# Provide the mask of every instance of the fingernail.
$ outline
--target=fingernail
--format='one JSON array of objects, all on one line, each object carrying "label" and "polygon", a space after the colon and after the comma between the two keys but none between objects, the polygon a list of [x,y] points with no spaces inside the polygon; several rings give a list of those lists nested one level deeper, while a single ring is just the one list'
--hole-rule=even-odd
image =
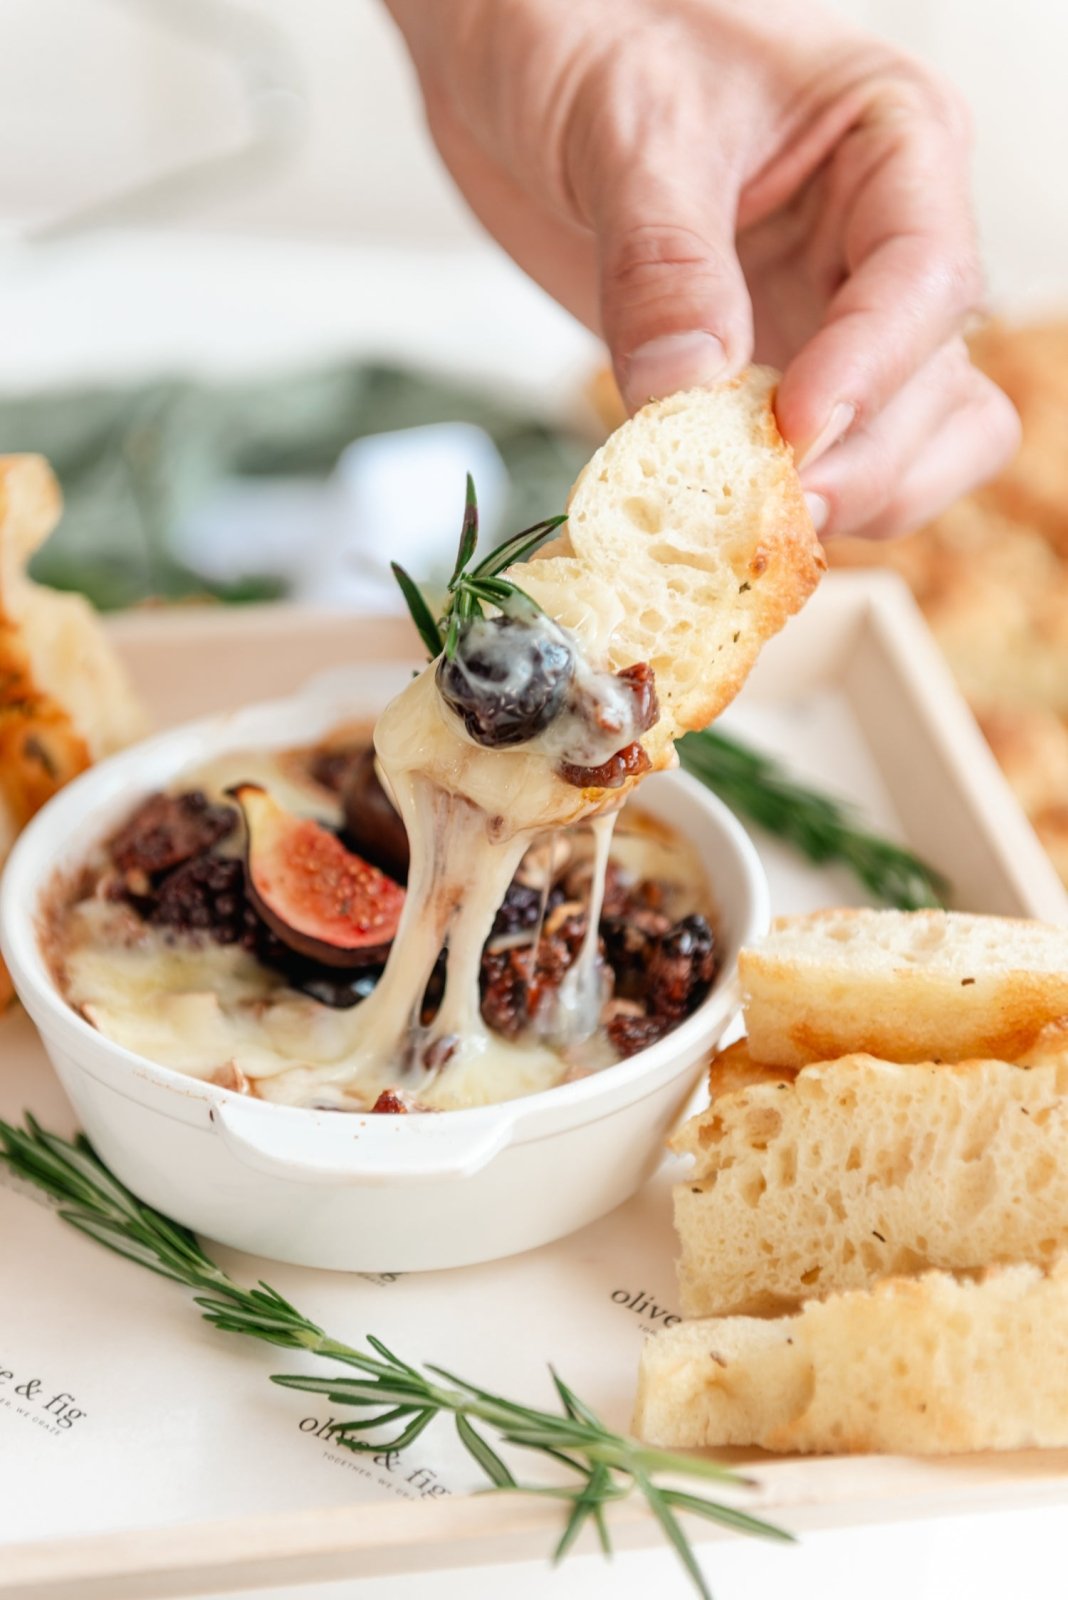
[{"label": "fingernail", "polygon": [[663,335],[647,342],[632,352],[624,365],[624,386],[628,402],[635,407],[685,388],[709,385],[724,375],[727,365],[726,349],[715,335],[698,329]]},{"label": "fingernail", "polygon": [[825,497],[817,493],[806,491],[804,497],[813,525],[817,533],[821,531],[827,522],[829,513],[829,504]]},{"label": "fingernail", "polygon": [[846,402],[837,402],[823,428],[802,452],[796,462],[797,469],[808,466],[841,440],[848,431],[855,419],[856,411],[854,406]]}]

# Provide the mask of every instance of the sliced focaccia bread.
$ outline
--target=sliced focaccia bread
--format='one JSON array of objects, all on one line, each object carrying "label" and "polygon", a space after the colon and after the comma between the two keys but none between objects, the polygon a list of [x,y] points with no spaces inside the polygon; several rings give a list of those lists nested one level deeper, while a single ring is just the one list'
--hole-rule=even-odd
[{"label": "sliced focaccia bread", "polygon": [[21,826],[46,798],[89,763],[120,748],[145,731],[145,715],[89,603],[80,595],[56,593],[33,582],[26,573],[29,560],[59,519],[61,504],[58,488],[47,463],[39,456],[0,457],[0,788],[15,824]]},{"label": "sliced focaccia bread", "polygon": [[[56,593],[33,582],[25,572],[30,558],[58,521],[62,501],[48,463],[38,456],[0,457],[0,865],[21,827],[51,795],[95,760],[125,745],[146,729],[145,716],[88,602],[82,596]],[[0,962],[0,1003],[10,995],[7,977]]]},{"label": "sliced focaccia bread", "polygon": [[673,1148],[694,1158],[693,1170],[675,1189],[675,1220],[681,1243],[679,1266],[681,1304],[686,1316],[776,1312],[807,1299],[934,1267],[965,1271],[1009,1260],[1045,1263],[1068,1246],[1068,1045],[1062,1031],[1053,1030],[1018,1064],[983,1059],[952,1065],[929,1063],[896,1064],[859,1054],[793,1071],[752,1064],[744,1043],[734,1046],[712,1067],[712,1106],[686,1123]]},{"label": "sliced focaccia bread", "polygon": [[1030,1264],[991,1269],[974,1281],[934,1272],[914,1280],[886,1280],[869,1291],[853,1291],[808,1304],[796,1315],[768,1320],[740,1316],[685,1322],[647,1338],[641,1358],[635,1430],[649,1444],[669,1448],[752,1446],[783,1452],[889,1452],[916,1454],[1068,1446],[1068,1388],[1063,1379],[1063,1355],[1068,1343],[1068,1261],[1062,1258],[1048,1272]]},{"label": "sliced focaccia bread", "polygon": [[909,912],[843,909],[778,919],[764,939],[742,953],[739,964],[750,1053],[756,1061],[795,1068],[859,1051],[895,1061],[957,1061],[983,1056],[1014,1060],[1049,1022],[1068,1014],[1068,929],[1028,920],[940,911]]}]

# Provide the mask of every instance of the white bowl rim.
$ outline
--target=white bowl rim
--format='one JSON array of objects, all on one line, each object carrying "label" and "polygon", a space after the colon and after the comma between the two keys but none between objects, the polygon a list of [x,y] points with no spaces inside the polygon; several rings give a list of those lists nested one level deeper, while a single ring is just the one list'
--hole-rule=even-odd
[{"label": "white bowl rim", "polygon": [[[81,1069],[98,1076],[85,1057],[87,1051],[136,1076],[210,1105],[236,1103],[248,1115],[295,1119],[305,1128],[312,1117],[342,1117],[370,1128],[383,1124],[415,1126],[424,1121],[288,1105],[245,1095],[156,1062],[108,1039],[75,1011],[61,993],[44,958],[37,926],[40,898],[56,873],[51,839],[73,834],[87,812],[125,777],[132,779],[174,747],[232,734],[237,745],[244,722],[291,715],[300,706],[315,714],[304,735],[310,738],[340,722],[371,714],[353,710],[344,695],[356,685],[366,690],[375,677],[396,678],[398,664],[370,662],[315,677],[289,696],[248,705],[237,712],[215,713],[160,732],[100,762],[68,784],[35,815],[18,837],[0,876],[0,945],[17,992],[35,1025],[64,1033]],[[721,972],[699,1008],[657,1042],[627,1059],[574,1081],[488,1105],[453,1109],[437,1114],[450,1127],[470,1129],[503,1119],[512,1124],[545,1109],[580,1108],[655,1073],[707,1029],[709,1013],[730,1002],[737,982],[732,968]],[[653,776],[679,788],[702,810],[737,858],[750,900],[743,925],[730,931],[739,948],[767,929],[771,910],[768,881],[756,849],[741,823],[717,796],[688,774],[675,770]],[[177,777],[190,760],[176,759],[169,773],[146,785],[133,781],[125,786],[132,795],[144,793]],[[289,747],[298,736],[288,732],[277,740],[277,748]],[[69,854],[85,857],[96,838]]]}]

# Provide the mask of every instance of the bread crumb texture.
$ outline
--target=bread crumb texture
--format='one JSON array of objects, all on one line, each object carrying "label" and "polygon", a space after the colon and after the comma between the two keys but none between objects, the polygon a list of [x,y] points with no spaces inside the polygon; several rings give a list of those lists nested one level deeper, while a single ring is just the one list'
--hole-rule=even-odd
[{"label": "bread crumb texture", "polygon": [[729,1073],[738,1087],[716,1094],[712,1106],[683,1126],[674,1148],[694,1157],[693,1172],[675,1188],[675,1219],[681,1242],[679,1268],[682,1309],[687,1316],[777,1312],[813,1297],[935,1267],[965,1271],[1010,1260],[1049,1263],[1068,1243],[1068,1053],[1061,1038],[1019,1064],[980,1060],[956,1064],[894,1064],[861,1054],[806,1068],[793,1077],[753,1066],[754,1080],[743,1086],[745,1045],[732,1046],[733,1060],[713,1077]]},{"label": "bread crumb texture", "polygon": [[744,1317],[685,1322],[647,1339],[643,1350],[634,1427],[640,1438],[664,1448],[755,1446],[783,1452],[893,1452],[923,1454],[1068,1445],[1068,1388],[1063,1379],[1063,1355],[1068,1342],[1068,1261],[1061,1260],[1048,1271],[1029,1264],[993,1269],[974,1281],[959,1281],[943,1273],[881,1283],[869,1292],[851,1291],[805,1305],[797,1315],[772,1321]]},{"label": "bread crumb texture", "polygon": [[657,766],[668,762],[672,738],[707,725],[738,692],[764,643],[813,592],[826,563],[808,513],[790,450],[779,434],[773,410],[776,373],[756,366],[737,379],[711,389],[686,391],[648,405],[614,433],[581,473],[569,498],[567,530],[536,559],[508,573],[548,611],[573,629],[616,670],[642,660],[653,666],[662,716],[643,742]]},{"label": "bread crumb texture", "polygon": [[792,1068],[861,1051],[899,1062],[932,1060],[957,1061],[983,1056],[1014,1060],[1049,1022],[1068,1014],[1068,929],[1025,920],[937,911],[905,912],[844,909],[778,919],[763,942],[743,952],[739,965],[750,1051],[754,1060]]}]

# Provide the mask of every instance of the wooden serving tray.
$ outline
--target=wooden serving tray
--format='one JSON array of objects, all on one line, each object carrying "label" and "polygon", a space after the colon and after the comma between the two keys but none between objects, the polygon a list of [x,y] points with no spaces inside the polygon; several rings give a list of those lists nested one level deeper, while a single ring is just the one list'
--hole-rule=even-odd
[{"label": "wooden serving tray", "polygon": [[[0,1186],[0,1376],[0,1475],[0,1600],[133,1600],[406,1573],[422,1587],[436,1571],[522,1563],[548,1553],[560,1529],[558,1510],[543,1503],[472,1494],[479,1482],[443,1426],[424,1435],[410,1460],[373,1462],[332,1451],[322,1433],[329,1410],[267,1384],[268,1373],[299,1368],[299,1358],[223,1338],[201,1323],[183,1291],[110,1256],[62,1225],[29,1192]],[[873,825],[905,839],[950,877],[959,907],[1068,921],[1068,899],[980,737],[903,586],[886,574],[832,574],[801,616],[769,648],[725,724],[861,806]],[[512,1260],[446,1274],[350,1276],[284,1267],[218,1251],[236,1277],[265,1277],[340,1338],[376,1332],[411,1358],[438,1361],[505,1393],[549,1404],[548,1361],[615,1426],[627,1426],[641,1336],[675,1312],[669,1189],[677,1168],[671,1159],[627,1206],[569,1239]],[[266,607],[244,612],[189,608],[131,613],[109,624],[159,725],[289,692],[313,673],[356,660],[419,658],[406,623]],[[1068,1494],[1068,1452],[1029,1452],[920,1461],[891,1457],[793,1459],[734,1452],[751,1465],[760,1487],[744,1503],[795,1529],[1060,1501]],[[0,1114],[12,1120],[28,1108],[62,1132],[72,1117],[27,1019],[16,1011],[0,1022]],[[860,901],[858,888],[843,872],[811,869],[772,839],[758,838],[778,912]],[[657,1544],[660,1532],[640,1507],[623,1506],[612,1520],[622,1550]],[[51,1423],[45,1400],[62,1391],[80,1414],[66,1429]],[[699,1549],[728,1536],[701,1522],[690,1529]],[[764,1547],[751,1545],[746,1556],[757,1572]],[[681,1586],[665,1550],[663,1573]]]}]

